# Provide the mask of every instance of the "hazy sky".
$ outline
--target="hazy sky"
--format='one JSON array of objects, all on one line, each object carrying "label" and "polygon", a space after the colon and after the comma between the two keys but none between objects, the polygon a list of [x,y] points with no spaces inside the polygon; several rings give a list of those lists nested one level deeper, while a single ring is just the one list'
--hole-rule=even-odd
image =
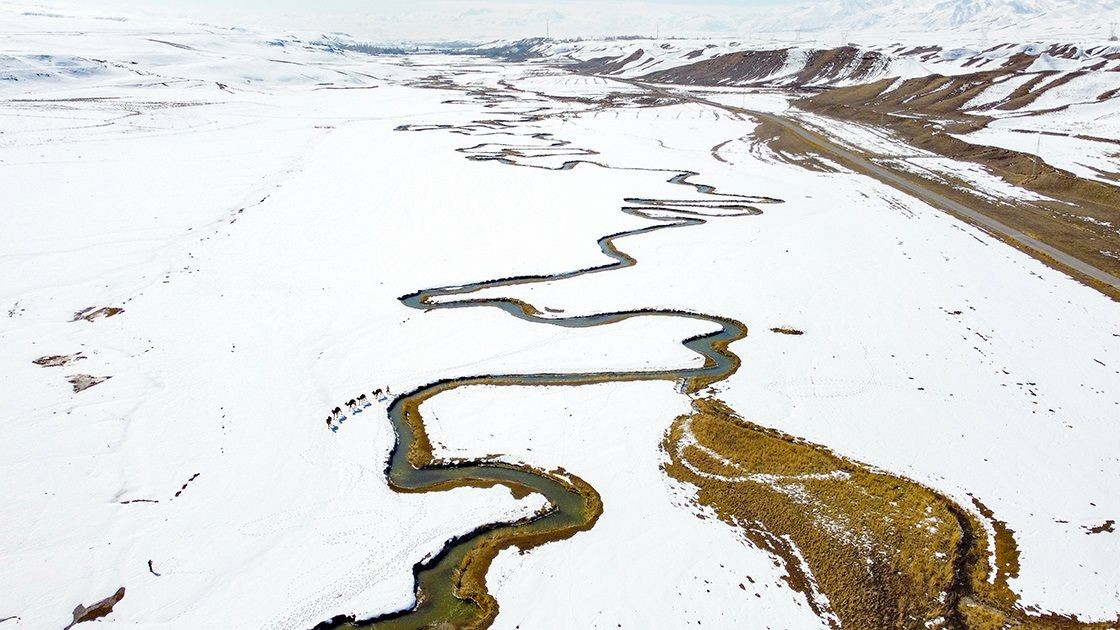
[{"label": "hazy sky", "polygon": [[732,16],[786,4],[803,4],[805,0],[702,0],[698,2],[673,0],[212,0],[39,0],[43,5],[78,6],[87,11],[167,14],[248,26],[284,27],[346,32],[356,37],[380,40],[468,38],[517,38],[544,35],[547,27],[553,37],[618,34],[652,34],[659,29],[662,35],[736,35],[741,22]]}]

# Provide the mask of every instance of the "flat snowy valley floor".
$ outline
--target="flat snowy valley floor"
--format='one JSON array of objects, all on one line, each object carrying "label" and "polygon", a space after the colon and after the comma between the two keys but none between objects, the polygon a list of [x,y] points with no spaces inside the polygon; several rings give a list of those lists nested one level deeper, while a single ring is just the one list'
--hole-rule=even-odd
[{"label": "flat snowy valley floor", "polygon": [[[702,361],[679,342],[709,331],[689,320],[650,316],[589,330],[535,325],[490,308],[413,311],[397,298],[424,288],[587,268],[607,262],[595,239],[650,223],[621,211],[628,198],[693,198],[691,189],[666,182],[678,170],[722,192],[773,198],[757,216],[729,217],[619,240],[637,266],[567,280],[483,291],[478,297],[513,296],[565,316],[651,307],[717,314],[745,322],[751,334],[733,345],[744,366],[714,393],[746,418],[935,489],[966,506],[976,497],[1015,533],[1022,559],[1011,585],[1025,607],[1108,621],[1120,610],[1120,535],[1100,527],[1120,519],[1120,305],[975,229],[866,177],[804,170],[751,141],[756,122],[702,105],[650,106],[624,96],[632,87],[543,67],[452,57],[373,57],[339,51],[305,37],[207,26],[5,14],[0,28],[0,164],[0,506],[0,628],[63,628],[76,607],[128,590],[102,625],[177,628],[308,628],[342,613],[369,618],[413,605],[413,566],[479,526],[527,517],[545,505],[540,494],[516,497],[502,487],[400,495],[389,488],[383,470],[395,437],[382,403],[350,415],[334,433],[323,422],[335,405],[382,387],[399,394],[437,380],[470,375],[682,368]],[[566,468],[599,490],[605,510],[594,528],[567,540],[498,555],[487,581],[500,606],[496,628],[827,628],[773,557],[694,503],[695,490],[663,473],[662,437],[691,401],[668,381],[559,388],[467,387],[440,396],[424,406],[436,455]],[[518,147],[510,162],[466,159],[495,148],[487,143]],[[599,163],[559,169],[573,155]],[[81,392],[82,376],[109,378]],[[800,337],[770,332],[776,326],[800,329]]]}]

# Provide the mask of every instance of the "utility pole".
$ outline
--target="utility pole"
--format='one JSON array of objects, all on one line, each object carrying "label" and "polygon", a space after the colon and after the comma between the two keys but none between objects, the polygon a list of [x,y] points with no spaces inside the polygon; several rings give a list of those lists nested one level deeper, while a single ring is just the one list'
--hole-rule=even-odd
[{"label": "utility pole", "polygon": [[547,17],[546,20],[546,39],[550,39],[550,21]]},{"label": "utility pole", "polygon": [[659,34],[660,30],[660,23],[659,20],[656,24],[655,35],[655,40],[659,40],[660,36]]},{"label": "utility pole", "polygon": [[1116,41],[1119,39],[1116,32],[1117,23],[1113,21],[1110,25],[1110,34],[1109,41]]}]

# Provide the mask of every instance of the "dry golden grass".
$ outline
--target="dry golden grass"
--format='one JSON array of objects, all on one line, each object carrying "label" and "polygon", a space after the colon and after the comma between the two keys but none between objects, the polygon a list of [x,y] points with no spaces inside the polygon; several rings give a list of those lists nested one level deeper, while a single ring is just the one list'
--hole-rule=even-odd
[{"label": "dry golden grass", "polygon": [[[603,510],[602,498],[593,487],[581,479],[569,476],[561,480],[585,498],[587,509],[587,517],[584,521],[565,528],[546,531],[533,531],[522,528],[507,528],[497,529],[484,537],[466,556],[460,567],[454,591],[458,598],[475,602],[482,611],[475,623],[464,627],[473,628],[488,628],[496,617],[499,609],[498,602],[489,592],[486,585],[486,575],[493,561],[501,550],[515,546],[522,551],[551,542],[564,540],[593,527]],[[538,473],[560,481],[558,476],[538,471]]]},{"label": "dry golden grass", "polygon": [[[776,541],[789,539],[806,560],[814,581],[846,628],[924,628],[927,621],[949,615],[948,605],[939,600],[954,582],[952,556],[961,532],[945,501],[924,488],[856,466],[821,449],[744,422],[718,401],[698,400],[696,414],[678,419],[668,434],[665,447],[672,457],[666,469],[670,475],[699,486],[699,501],[713,507],[727,522],[758,524],[744,529],[751,541],[783,557],[793,586],[811,595],[811,584],[792,551]],[[690,430],[699,444],[734,462],[734,466],[725,465],[698,446],[680,446]],[[776,475],[774,482],[735,481],[750,474]],[[725,476],[732,480],[718,480],[696,474],[692,467],[704,472]],[[939,559],[930,550],[942,550],[944,557]]]},{"label": "dry golden grass", "polygon": [[[1018,574],[1018,555],[1012,532],[977,501],[979,517],[925,486],[839,457],[826,449],[742,420],[720,401],[703,399],[695,401],[693,414],[676,419],[662,443],[669,457],[665,472],[698,488],[698,502],[713,508],[722,520],[740,527],[753,543],[783,558],[791,586],[805,593],[820,614],[832,612],[846,628],[876,630],[886,628],[1031,628],[1061,630],[1118,628],[1116,623],[1085,624],[1068,617],[1030,615],[1017,607],[1017,598],[1008,586],[1008,578]],[[987,519],[996,536],[996,557],[989,562],[987,534],[980,517]],[[813,597],[814,586],[831,604],[826,612]],[[988,581],[990,570],[997,571],[993,584]],[[795,549],[809,566],[802,568]]]},{"label": "dry golden grass", "polygon": [[[530,474],[549,479],[580,497],[583,506],[569,523],[541,527],[538,521],[529,520],[510,526],[498,527],[484,534],[471,545],[454,572],[452,595],[472,609],[467,618],[453,624],[445,620],[432,627],[471,630],[486,628],[492,624],[499,610],[498,603],[486,587],[486,575],[495,557],[503,549],[515,547],[523,551],[547,543],[566,539],[592,528],[604,509],[601,497],[589,483],[563,470],[550,471],[522,465],[516,467]],[[438,394],[463,385],[464,381],[452,381],[431,388],[404,401],[402,410],[403,418],[414,433],[408,451],[408,461],[414,468],[422,468],[437,462],[420,410],[422,403]],[[485,480],[463,477],[417,487],[406,487],[390,482],[395,491],[406,493],[422,493],[447,490],[458,487],[487,487],[502,485],[508,488],[515,497],[522,498],[534,492],[535,488],[509,481]],[[479,378],[472,384],[508,385],[517,383],[515,378]],[[387,628],[409,622],[405,617],[381,625]],[[588,379],[593,383],[600,379]]]}]

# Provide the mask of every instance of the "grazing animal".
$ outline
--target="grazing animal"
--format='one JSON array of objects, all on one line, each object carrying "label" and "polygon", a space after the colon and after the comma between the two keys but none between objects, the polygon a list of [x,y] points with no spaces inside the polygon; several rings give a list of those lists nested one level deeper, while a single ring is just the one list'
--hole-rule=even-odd
[{"label": "grazing animal", "polygon": [[366,395],[362,393],[357,400],[358,402],[363,408],[371,406]]},{"label": "grazing animal", "polygon": [[328,416],[326,419],[326,424],[328,428],[332,428],[332,420],[333,420],[332,416]]},{"label": "grazing animal", "polygon": [[341,414],[341,410],[339,407],[335,407],[332,411],[332,415],[331,416],[334,421],[338,421],[340,418]]},{"label": "grazing animal", "polygon": [[378,400],[382,400],[383,398],[383,394],[381,388],[376,388],[373,393],[374,397],[378,399]]},{"label": "grazing animal", "polygon": [[348,411],[351,413],[355,412],[357,408],[357,403],[353,398],[346,403]]}]

